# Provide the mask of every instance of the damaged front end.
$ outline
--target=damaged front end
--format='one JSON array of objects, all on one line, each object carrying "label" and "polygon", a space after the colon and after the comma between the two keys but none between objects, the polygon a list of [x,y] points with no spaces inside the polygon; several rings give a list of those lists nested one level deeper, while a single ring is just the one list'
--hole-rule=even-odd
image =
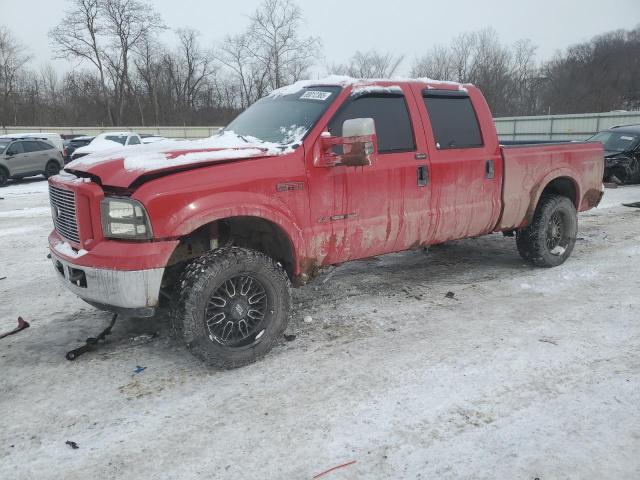
[{"label": "damaged front end", "polygon": [[605,157],[604,180],[607,181],[612,181],[616,183],[640,183],[640,159],[636,158],[634,155],[625,153],[615,153]]}]

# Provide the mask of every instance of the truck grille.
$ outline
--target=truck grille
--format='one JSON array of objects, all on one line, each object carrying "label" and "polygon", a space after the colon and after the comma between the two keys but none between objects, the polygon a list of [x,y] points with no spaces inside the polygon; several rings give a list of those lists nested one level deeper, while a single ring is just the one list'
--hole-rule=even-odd
[{"label": "truck grille", "polygon": [[76,209],[75,192],[50,186],[49,189],[53,220],[55,228],[62,237],[77,244],[81,243],[80,242],[77,223]]}]

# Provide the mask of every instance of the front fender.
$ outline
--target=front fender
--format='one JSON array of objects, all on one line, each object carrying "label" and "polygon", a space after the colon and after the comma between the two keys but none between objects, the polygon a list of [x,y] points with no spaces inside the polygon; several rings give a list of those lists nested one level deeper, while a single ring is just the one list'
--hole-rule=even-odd
[{"label": "front fender", "polygon": [[147,207],[152,223],[155,237],[176,239],[189,234],[201,227],[212,222],[226,218],[244,216],[258,217],[271,222],[278,226],[288,237],[293,247],[295,273],[298,273],[298,252],[304,251],[303,233],[298,221],[289,207],[284,203],[271,196],[258,193],[242,191],[225,191],[191,198],[187,201],[182,200],[178,202],[170,197],[164,199],[156,198],[149,201]]}]

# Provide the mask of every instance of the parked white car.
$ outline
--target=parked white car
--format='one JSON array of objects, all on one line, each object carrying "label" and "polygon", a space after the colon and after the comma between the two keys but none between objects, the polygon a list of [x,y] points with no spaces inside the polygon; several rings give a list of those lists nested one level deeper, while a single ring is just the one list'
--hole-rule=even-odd
[{"label": "parked white car", "polygon": [[0,136],[0,138],[11,138],[15,139],[20,138],[30,138],[39,140],[43,140],[47,141],[56,147],[56,149],[63,153],[64,147],[64,142],[62,138],[59,134],[55,133],[37,132],[24,132],[26,133],[9,134]]},{"label": "parked white car", "polygon": [[90,154],[112,149],[142,144],[142,140],[138,134],[133,132],[107,132],[96,136],[93,141],[87,145],[76,149],[71,156],[72,161]]}]

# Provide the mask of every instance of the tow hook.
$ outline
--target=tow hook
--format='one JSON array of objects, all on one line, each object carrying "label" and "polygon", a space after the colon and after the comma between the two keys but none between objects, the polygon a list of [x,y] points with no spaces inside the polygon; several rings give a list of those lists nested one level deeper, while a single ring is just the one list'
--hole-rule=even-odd
[{"label": "tow hook", "polygon": [[85,345],[73,350],[67,352],[65,356],[68,361],[73,361],[83,354],[95,348],[99,341],[104,341],[109,334],[110,336],[113,326],[114,326],[118,316],[118,314],[114,314],[110,323],[108,327],[101,332],[97,337],[93,337],[87,338]]}]

